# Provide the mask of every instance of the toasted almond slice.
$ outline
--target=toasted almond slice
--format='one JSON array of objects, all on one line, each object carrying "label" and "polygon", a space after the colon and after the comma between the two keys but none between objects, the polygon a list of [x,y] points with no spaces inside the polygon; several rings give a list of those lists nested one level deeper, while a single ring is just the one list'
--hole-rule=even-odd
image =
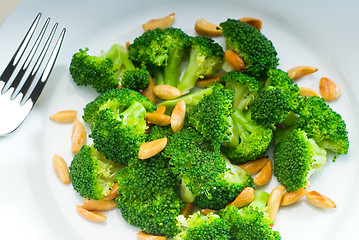
[{"label": "toasted almond slice", "polygon": [[49,117],[52,120],[61,123],[69,123],[74,122],[72,121],[76,118],[77,112],[78,111],[70,110],[63,110],[65,111],[60,111]]},{"label": "toasted almond slice", "polygon": [[321,194],[316,191],[311,191],[306,194],[305,195],[309,202],[313,205],[319,208],[336,208],[336,204],[329,198],[328,197]]},{"label": "toasted almond slice", "polygon": [[172,112],[171,119],[171,127],[174,133],[179,131],[182,129],[184,122],[186,110],[186,104],[182,98],[180,101],[178,101]]},{"label": "toasted almond slice", "polygon": [[115,201],[113,200],[96,200],[85,198],[83,200],[83,207],[88,210],[93,211],[91,210],[98,211],[105,211],[110,210],[116,208],[117,205]]},{"label": "toasted almond slice", "polygon": [[244,22],[252,26],[258,30],[261,30],[262,26],[262,21],[260,19],[252,17],[244,17],[240,19],[238,19],[242,22]]},{"label": "toasted almond slice", "polygon": [[254,174],[260,171],[269,160],[268,157],[265,157],[261,158],[251,161],[248,162],[237,166],[241,167],[245,172],[246,172],[251,175],[252,174]]},{"label": "toasted almond slice", "polygon": [[147,121],[149,123],[161,126],[169,126],[167,125],[171,124],[171,117],[167,115],[156,112],[152,112],[154,113],[147,113],[145,118]]},{"label": "toasted almond slice", "polygon": [[87,140],[86,136],[86,132],[84,127],[82,123],[76,118],[75,118],[73,122],[72,134],[71,139],[71,149],[72,153],[78,153],[82,146],[86,144],[86,140]]},{"label": "toasted almond slice", "polygon": [[221,32],[220,26],[214,24],[210,22],[209,22],[203,18],[200,19],[195,22],[195,30],[199,35],[206,36],[214,37],[217,36],[221,36],[222,34],[222,30]]},{"label": "toasted almond slice", "polygon": [[252,202],[254,198],[254,194],[255,192],[253,188],[251,187],[247,187],[242,190],[242,191],[236,198],[233,202],[227,205],[228,206],[243,207],[247,205]]},{"label": "toasted almond slice", "polygon": [[336,84],[330,79],[325,77],[322,77],[320,80],[319,88],[322,96],[326,101],[332,101],[337,99],[340,95],[340,90]]},{"label": "toasted almond slice", "polygon": [[161,114],[165,114],[166,110],[166,105],[161,105],[163,106],[160,106],[157,108],[155,112]]},{"label": "toasted almond slice", "polygon": [[186,218],[187,218],[193,213],[194,207],[195,207],[193,203],[191,203],[185,202],[185,207],[181,209],[181,214]]},{"label": "toasted almond slice", "polygon": [[307,87],[300,87],[300,92],[298,93],[302,96],[307,97],[315,96],[319,96],[319,94],[312,89]]},{"label": "toasted almond slice", "polygon": [[284,193],[281,201],[281,205],[284,206],[290,205],[298,201],[299,200],[307,193],[310,186],[309,180],[306,186],[306,187],[300,189],[296,191],[286,192]]},{"label": "toasted almond slice", "polygon": [[59,179],[65,184],[69,184],[70,182],[70,177],[68,167],[64,159],[60,156],[56,154],[55,154],[52,159],[55,171]]},{"label": "toasted almond slice", "polygon": [[267,204],[267,211],[273,223],[276,221],[277,216],[281,202],[282,197],[285,190],[285,187],[281,185],[279,185],[272,190],[269,196]]},{"label": "toasted almond slice", "polygon": [[166,237],[164,236],[156,236],[145,233],[141,231],[141,233],[140,231],[137,235],[138,239],[143,240],[166,240]]},{"label": "toasted almond slice", "polygon": [[289,77],[293,79],[294,80],[296,80],[305,76],[313,73],[317,71],[318,69],[318,68],[310,66],[297,66],[292,68],[287,71]]},{"label": "toasted almond slice", "polygon": [[117,184],[118,183],[115,183],[111,190],[110,189],[110,193],[103,199],[106,200],[111,200],[115,199],[118,195],[118,191],[119,187]]},{"label": "toasted almond slice", "polygon": [[235,52],[232,50],[226,50],[225,53],[224,57],[227,63],[237,71],[241,71],[245,70],[245,65],[243,61],[239,55]]},{"label": "toasted almond slice", "polygon": [[94,211],[90,211],[85,208],[82,206],[78,205],[76,208],[77,212],[82,216],[88,220],[98,222],[104,222],[106,220],[106,216],[102,213],[101,213]]},{"label": "toasted almond slice", "polygon": [[168,100],[175,99],[183,95],[183,94],[180,90],[175,87],[168,85],[156,85],[153,90],[155,95],[159,98],[164,100]]},{"label": "toasted almond slice", "polygon": [[150,83],[148,87],[149,88],[147,88],[142,91],[142,95],[148,98],[152,103],[156,104],[156,95],[155,95],[153,90],[155,86],[155,84],[151,76],[150,77]]},{"label": "toasted almond slice", "polygon": [[218,82],[220,81],[220,77],[224,75],[224,73],[220,74],[214,77],[209,77],[197,80],[196,82],[196,86],[199,87],[204,88],[212,84],[216,81]]},{"label": "toasted almond slice", "polygon": [[201,214],[206,215],[210,213],[214,213],[219,212],[217,210],[209,209],[201,209],[200,212]]},{"label": "toasted almond slice", "polygon": [[143,143],[140,147],[138,157],[140,159],[147,159],[154,156],[162,151],[166,146],[167,142],[167,137],[159,139],[149,142]]},{"label": "toasted almond slice", "polygon": [[152,30],[159,28],[163,30],[171,26],[175,18],[175,13],[173,13],[169,15],[162,18],[154,19],[150,20],[144,24],[142,26],[145,31]]},{"label": "toasted almond slice", "polygon": [[254,184],[258,186],[262,186],[269,182],[272,176],[272,161],[269,160],[254,178],[253,180]]}]

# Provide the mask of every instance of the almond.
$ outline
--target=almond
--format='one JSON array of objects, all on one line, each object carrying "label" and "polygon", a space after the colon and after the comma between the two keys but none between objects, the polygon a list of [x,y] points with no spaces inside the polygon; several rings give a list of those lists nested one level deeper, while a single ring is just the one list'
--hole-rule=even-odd
[{"label": "almond", "polygon": [[195,30],[199,35],[206,36],[214,37],[215,36],[221,36],[222,34],[222,30],[221,32],[220,26],[214,24],[210,22],[209,22],[203,18],[200,19],[195,22]]},{"label": "almond", "polygon": [[159,139],[149,142],[143,143],[140,147],[138,157],[140,159],[147,159],[152,157],[161,152],[166,146],[167,142],[167,137]]},{"label": "almond", "polygon": [[297,66],[292,68],[287,71],[289,77],[293,79],[294,80],[296,80],[305,76],[313,73],[317,71],[318,69],[318,68],[310,66]]},{"label": "almond", "polygon": [[320,79],[319,89],[323,98],[327,101],[332,101],[337,99],[341,95],[340,90],[336,84],[330,79],[325,77],[324,77]]},{"label": "almond", "polygon": [[144,24],[142,26],[145,31],[152,30],[159,28],[163,30],[171,26],[175,18],[175,13],[173,13],[161,18],[155,19],[150,20]]},{"label": "almond", "polygon": [[248,162],[237,166],[241,167],[245,172],[246,172],[251,175],[252,174],[254,174],[260,171],[269,160],[268,157],[265,157],[251,161]]},{"label": "almond", "polygon": [[234,206],[240,208],[238,207],[243,207],[247,205],[253,201],[255,193],[254,189],[250,187],[247,187],[242,190],[242,191],[236,198],[233,202],[227,205],[228,206]]},{"label": "almond", "polygon": [[262,186],[269,182],[272,176],[272,161],[269,160],[254,178],[253,180],[254,184],[258,186]]},{"label": "almond", "polygon": [[336,204],[329,198],[328,197],[321,194],[316,191],[311,191],[306,194],[305,195],[309,202],[313,205],[319,208],[336,208]]},{"label": "almond", "polygon": [[227,63],[237,71],[241,71],[245,70],[245,65],[243,61],[239,55],[235,52],[232,50],[226,50],[225,53],[224,57]]}]

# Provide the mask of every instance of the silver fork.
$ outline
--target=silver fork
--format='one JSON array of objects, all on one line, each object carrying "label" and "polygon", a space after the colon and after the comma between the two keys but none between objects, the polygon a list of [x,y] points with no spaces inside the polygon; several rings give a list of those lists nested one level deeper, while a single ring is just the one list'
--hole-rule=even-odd
[{"label": "silver fork", "polygon": [[50,18],[47,19],[26,58],[22,66],[18,71],[17,76],[12,76],[22,58],[23,55],[26,50],[38,24],[42,14],[40,12],[36,17],[8,65],[0,77],[0,136],[6,135],[17,129],[25,119],[33,108],[41,93],[47,81],[55,63],[63,41],[66,30],[64,27],[61,32],[50,56],[44,68],[40,77],[35,82],[34,80],[45,57],[49,48],[58,26],[58,23],[55,23],[30,73],[25,79],[24,76],[29,67],[42,40],[50,21]]}]

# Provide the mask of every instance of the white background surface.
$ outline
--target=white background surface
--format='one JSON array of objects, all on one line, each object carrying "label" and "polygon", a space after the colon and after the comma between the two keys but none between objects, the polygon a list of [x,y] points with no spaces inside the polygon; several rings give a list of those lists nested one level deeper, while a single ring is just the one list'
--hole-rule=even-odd
[{"label": "white background surface", "polygon": [[[52,17],[52,23],[59,22],[59,28],[66,27],[67,32],[61,53],[47,85],[35,108],[20,128],[9,136],[0,138],[0,239],[101,239],[136,239],[135,235],[138,230],[130,227],[123,222],[117,210],[108,213],[108,221],[104,224],[95,224],[82,219],[76,212],[75,207],[82,202],[70,186],[64,186],[57,179],[51,164],[51,156],[57,152],[70,162],[72,156],[69,149],[71,125],[56,125],[48,119],[49,115],[61,110],[70,109],[78,110],[80,118],[83,106],[95,96],[95,92],[87,88],[80,88],[75,86],[69,76],[68,69],[72,54],[80,48],[88,47],[95,52],[106,49],[113,43],[117,42],[123,44],[142,33],[141,24],[150,19],[176,13],[175,27],[180,27],[190,34],[194,34],[193,27],[195,21],[202,17],[213,22],[225,21],[228,17],[235,18],[254,16],[263,20],[263,31],[273,42],[278,51],[281,69],[286,70],[296,65],[311,65],[319,67],[319,72],[302,80],[299,85],[311,87],[318,91],[317,85],[320,77],[325,76],[335,80],[341,89],[342,95],[340,99],[330,105],[347,121],[351,145],[348,155],[339,157],[335,164],[329,160],[322,173],[312,176],[312,188],[332,198],[337,203],[337,209],[331,210],[316,209],[303,200],[294,206],[281,209],[274,229],[281,231],[283,239],[357,239],[359,204],[358,103],[359,30],[359,2],[353,0],[331,1],[267,1],[263,3],[259,1],[150,1],[54,1],[24,0],[0,26],[0,71],[4,69],[37,13],[43,12],[42,24],[47,17]],[[274,187],[276,183],[274,178],[266,189]]]}]

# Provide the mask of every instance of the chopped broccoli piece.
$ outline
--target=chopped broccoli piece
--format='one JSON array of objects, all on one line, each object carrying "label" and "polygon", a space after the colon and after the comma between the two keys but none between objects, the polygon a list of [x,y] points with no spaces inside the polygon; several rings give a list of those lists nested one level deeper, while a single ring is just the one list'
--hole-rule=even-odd
[{"label": "chopped broccoli piece", "polygon": [[126,88],[129,88],[133,90],[142,90],[147,89],[150,83],[150,77],[149,72],[145,69],[131,69],[129,70],[124,70],[121,76],[121,85]]},{"label": "chopped broccoli piece", "polygon": [[146,142],[148,142],[152,141],[166,137],[168,138],[174,134],[172,129],[171,126],[163,126],[155,125],[151,127],[149,132],[146,135]]},{"label": "chopped broccoli piece", "polygon": [[71,182],[75,191],[79,193],[80,196],[91,199],[98,200],[102,199],[109,194],[111,189],[116,181],[116,172],[122,168],[122,165],[119,164],[107,159],[104,155],[99,152],[93,147],[88,146],[84,145],[80,150],[74,157],[69,167]]}]

